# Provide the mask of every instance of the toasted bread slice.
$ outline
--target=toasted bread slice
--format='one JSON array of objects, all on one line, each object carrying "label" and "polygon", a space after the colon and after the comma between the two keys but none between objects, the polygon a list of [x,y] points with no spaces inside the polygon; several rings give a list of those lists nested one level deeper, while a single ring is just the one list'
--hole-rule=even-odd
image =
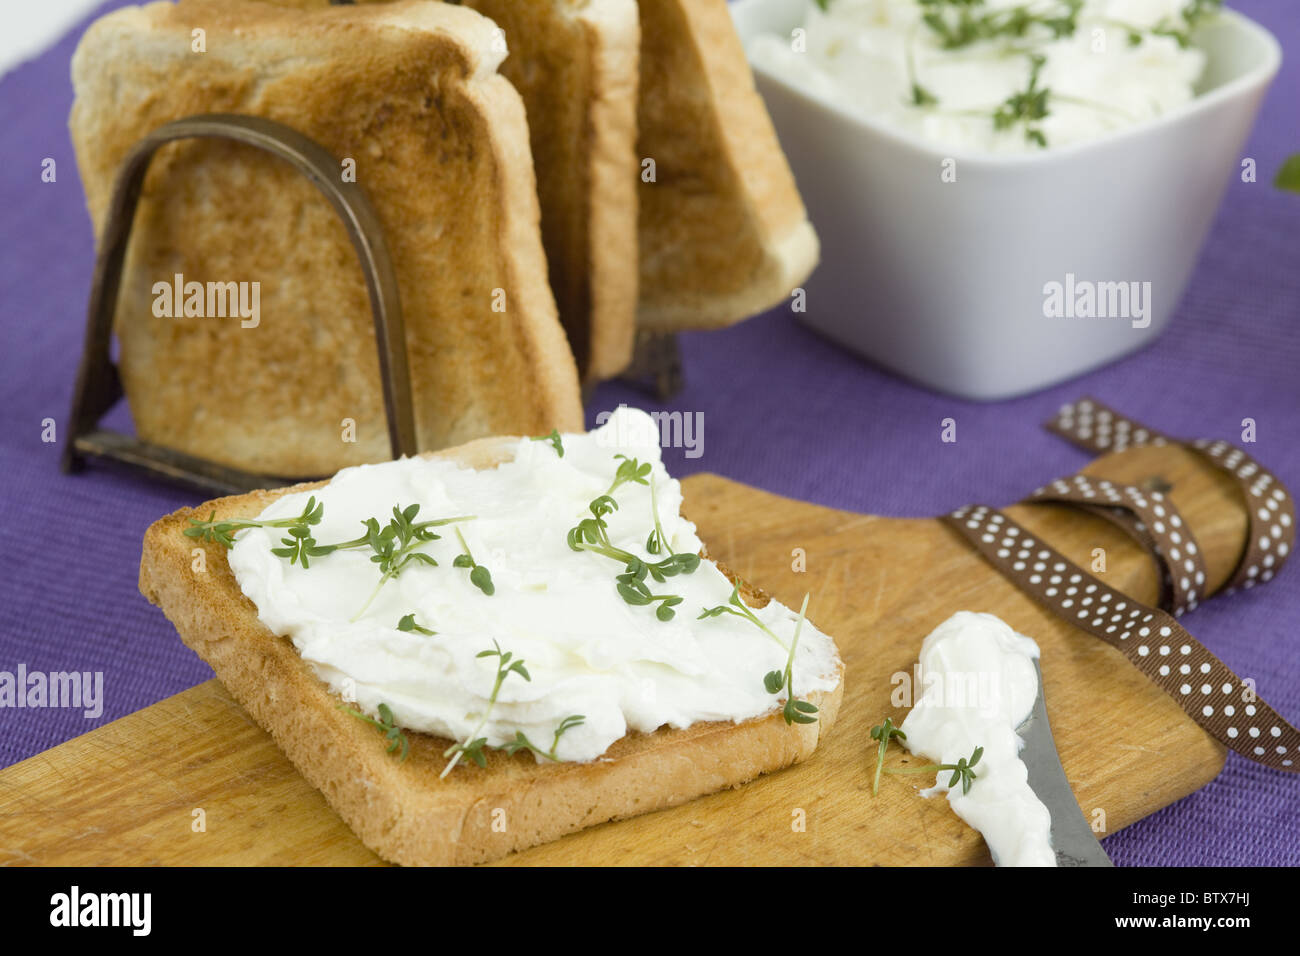
[{"label": "toasted bread slice", "polygon": [[778,304],[806,279],[817,262],[819,245],[747,62],[724,0],[640,0],[641,34],[638,152],[643,162],[654,160],[654,181],[643,171],[639,205],[640,279],[638,324],[654,331],[721,327]]},{"label": "toasted bread slice", "polygon": [[636,122],[639,45],[639,22],[636,0],[461,0],[499,24],[511,49],[500,70],[518,89],[526,104],[541,207],[542,233],[559,312],[584,381],[611,378],[626,368],[632,357],[637,305],[637,203]]},{"label": "toasted bread slice", "polygon": [[[589,382],[610,378],[624,370],[631,359],[636,322],[637,260],[636,98],[639,48],[639,20],[635,0],[453,0],[482,13],[502,29],[508,53],[499,70],[520,92],[526,107],[541,210],[541,227],[552,292],[582,379]],[[327,6],[330,0],[270,0],[276,4],[307,9]],[[364,3],[387,3],[391,0],[360,0]]]},{"label": "toasted bread slice", "polygon": [[[349,166],[379,215],[396,270],[407,335],[418,441],[433,449],[492,434],[581,428],[579,379],[549,290],[524,106],[515,89],[497,71],[496,26],[470,9],[421,1],[297,11],[241,0],[189,0],[117,10],[91,25],[72,60],[76,97],[70,123],[92,219],[100,233],[118,166],[135,141],[168,121],[203,112],[236,112],[276,119],[313,138]],[[315,187],[281,160],[239,143],[205,140],[172,144],[157,153],[144,187],[117,312],[121,375],[139,435],[149,441],[268,475],[313,476],[389,456],[373,322],[359,263],[340,220]],[[187,282],[260,282],[260,317],[254,328],[235,318],[157,316],[154,285],[180,274]]]},{"label": "toasted bread slice", "polygon": [[[253,517],[281,494],[322,486],[321,482],[273,491],[260,491],[182,509],[152,524],[144,538],[139,590],[166,613],[185,643],[212,667],[219,679],[367,845],[387,860],[416,866],[486,862],[594,825],[676,805],[807,759],[834,723],[842,698],[843,664],[833,691],[808,695],[819,710],[818,723],[787,725],[779,712],[740,723],[708,722],[681,729],[628,734],[592,763],[538,764],[530,755],[489,752],[485,769],[465,763],[441,780],[449,740],[411,732],[409,758],[400,762],[387,753],[375,729],[340,710],[339,701],[305,663],[289,639],[270,633],[237,583],[223,548],[183,536],[190,516]],[[508,439],[484,439],[441,453],[470,468],[492,468],[508,458]],[[493,811],[505,811],[506,831],[494,832]],[[204,571],[195,572],[195,547],[204,547]],[[767,596],[750,589],[746,601],[760,607]]]}]

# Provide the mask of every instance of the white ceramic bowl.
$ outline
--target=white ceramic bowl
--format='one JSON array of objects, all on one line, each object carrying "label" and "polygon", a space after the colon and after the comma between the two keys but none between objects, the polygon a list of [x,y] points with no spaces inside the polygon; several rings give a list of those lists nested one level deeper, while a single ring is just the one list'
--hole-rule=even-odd
[{"label": "white ceramic bowl", "polygon": [[[1178,303],[1230,179],[1241,172],[1241,150],[1282,57],[1278,43],[1268,31],[1237,13],[1226,11],[1198,29],[1194,44],[1207,53],[1207,68],[1194,101],[1157,119],[1078,145],[1025,154],[995,155],[956,152],[821,101],[755,66],[755,76],[821,242],[821,263],[806,285],[806,311],[799,317],[827,337],[914,381],[963,398],[991,400],[1019,395],[1060,382],[1141,348],[1161,333]],[[1151,282],[1147,319],[1046,317],[1045,285],[1066,282],[1068,274],[1083,282]],[[786,36],[803,21],[809,0],[738,0],[732,14],[745,46],[760,32]],[[957,182],[941,181],[942,163],[956,159]]]}]

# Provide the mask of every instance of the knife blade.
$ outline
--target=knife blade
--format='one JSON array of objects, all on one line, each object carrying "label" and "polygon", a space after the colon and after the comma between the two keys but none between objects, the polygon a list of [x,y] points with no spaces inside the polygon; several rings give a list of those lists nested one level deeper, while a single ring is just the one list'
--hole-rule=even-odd
[{"label": "knife blade", "polygon": [[1103,849],[1073,794],[1061,763],[1048,720],[1041,669],[1036,659],[1034,664],[1038,682],[1038,694],[1029,716],[1016,730],[1025,743],[1020,755],[1028,770],[1028,782],[1037,797],[1047,808],[1051,817],[1051,839],[1059,867],[1105,866],[1114,866]]}]

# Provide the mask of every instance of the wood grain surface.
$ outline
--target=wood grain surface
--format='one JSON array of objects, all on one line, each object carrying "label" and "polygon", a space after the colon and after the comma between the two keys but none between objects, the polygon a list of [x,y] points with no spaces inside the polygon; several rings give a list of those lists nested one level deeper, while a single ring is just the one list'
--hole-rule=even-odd
[{"label": "wood grain surface", "polygon": [[[868,729],[888,715],[900,723],[907,708],[895,706],[927,632],[961,609],[992,612],[1039,642],[1049,713],[1065,770],[1082,808],[1111,833],[1194,791],[1219,773],[1226,752],[1114,649],[1043,610],[997,574],[959,536],[936,520],[869,517],[785,499],[706,473],[685,480],[685,513],[697,523],[712,555],[791,606],[811,591],[809,616],[836,639],[847,666],[845,701],[834,730],[811,761],[751,783],[668,810],[593,828],[505,859],[507,864],[684,864],[950,865],[990,863],[982,838],[951,814],[946,801],[918,797],[929,777],[884,777],[878,797],[870,793],[874,755]],[[0,863],[93,865],[206,864],[381,864],[216,681],[208,682],[0,771]],[[1094,461],[1088,473],[1148,487],[1165,486],[1205,552],[1211,593],[1225,581],[1245,546],[1246,522],[1240,495],[1227,478],[1179,447],[1137,448]],[[1158,579],[1154,562],[1113,525],[1064,506],[1039,504],[1008,507],[1009,516],[1086,568],[1096,547],[1107,551],[1106,581],[1145,603],[1156,600]],[[806,570],[795,570],[795,548],[805,554]],[[905,756],[895,751],[886,765],[902,767]],[[1183,621],[1195,633],[1195,613]]]}]

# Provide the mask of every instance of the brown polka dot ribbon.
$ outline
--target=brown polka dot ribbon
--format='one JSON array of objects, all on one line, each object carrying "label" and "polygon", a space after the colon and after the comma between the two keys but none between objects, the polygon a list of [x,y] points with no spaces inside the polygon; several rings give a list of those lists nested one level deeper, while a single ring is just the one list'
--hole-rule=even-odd
[{"label": "brown polka dot ribbon", "polygon": [[1103,583],[1033,536],[995,508],[968,505],[942,519],[964,536],[989,562],[1027,594],[1069,622],[1121,650],[1135,666],[1171,696],[1203,728],[1229,748],[1254,761],[1279,770],[1299,772],[1300,732],[1255,695],[1252,689],[1180,625],[1173,615],[1144,605]]},{"label": "brown polka dot ribbon", "polygon": [[1027,500],[1070,503],[1115,524],[1138,541],[1156,561],[1161,571],[1162,585],[1161,608],[1179,617],[1187,610],[1194,610],[1204,593],[1206,570],[1203,557],[1193,535],[1174,505],[1161,493],[1078,473],[1036,490]]},{"label": "brown polka dot ribbon", "polygon": [[1294,549],[1296,536],[1294,500],[1280,481],[1244,451],[1224,441],[1201,440],[1180,442],[1124,416],[1094,399],[1086,398],[1064,406],[1045,427],[1084,449],[1100,454],[1143,445],[1181,444],[1229,474],[1240,488],[1248,513],[1248,545],[1225,588],[1225,594],[1271,580]]}]

